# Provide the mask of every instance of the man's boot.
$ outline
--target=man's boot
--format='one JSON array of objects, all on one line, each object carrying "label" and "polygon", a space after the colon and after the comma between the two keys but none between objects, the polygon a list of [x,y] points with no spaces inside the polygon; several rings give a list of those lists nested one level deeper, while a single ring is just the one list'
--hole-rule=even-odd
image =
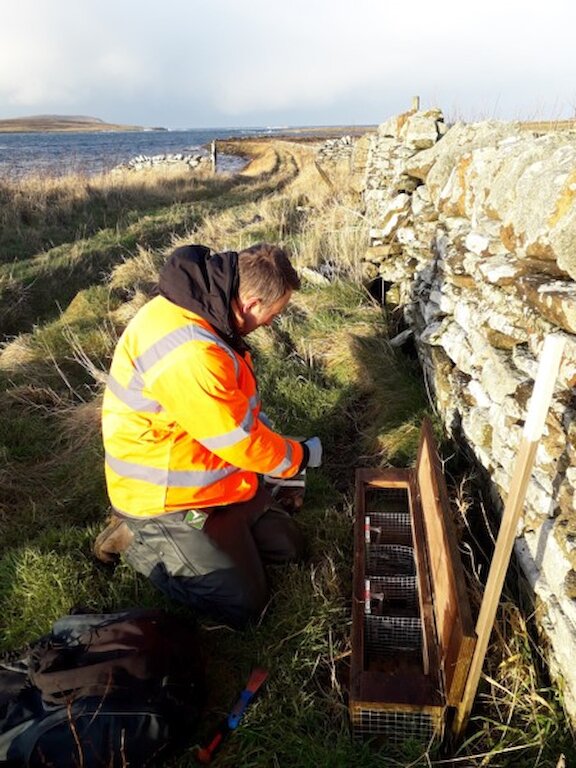
[{"label": "man's boot", "polygon": [[119,559],[119,555],[127,549],[132,542],[134,535],[127,525],[126,522],[117,517],[113,516],[107,526],[96,538],[94,545],[94,553],[97,558],[105,563],[114,563]]}]

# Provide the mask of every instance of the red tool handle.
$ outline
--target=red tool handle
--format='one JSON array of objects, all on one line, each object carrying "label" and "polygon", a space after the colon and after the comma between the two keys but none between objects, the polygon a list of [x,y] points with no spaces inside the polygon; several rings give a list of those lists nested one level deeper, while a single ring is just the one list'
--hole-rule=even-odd
[{"label": "red tool handle", "polygon": [[222,725],[211,741],[206,747],[198,749],[195,756],[198,762],[202,764],[209,764],[211,761],[214,754],[223,740],[225,731]]},{"label": "red tool handle", "polygon": [[197,761],[201,764],[209,764],[212,760],[213,756],[220,746],[227,734],[238,726],[239,722],[243,716],[246,709],[253,697],[268,677],[268,672],[260,668],[255,668],[251,674],[245,688],[236,702],[228,716],[220,725],[218,729],[208,745],[197,750],[195,756]]}]

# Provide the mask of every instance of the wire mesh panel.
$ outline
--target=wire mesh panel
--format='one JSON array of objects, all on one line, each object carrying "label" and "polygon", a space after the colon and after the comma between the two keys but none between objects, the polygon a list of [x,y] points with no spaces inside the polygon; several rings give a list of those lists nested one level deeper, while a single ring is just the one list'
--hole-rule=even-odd
[{"label": "wire mesh panel", "polygon": [[403,711],[396,709],[372,708],[367,704],[355,707],[352,711],[352,723],[354,737],[359,740],[377,737],[384,737],[387,742],[402,744],[413,742],[426,745],[442,735],[443,725],[443,712],[440,708],[436,711],[431,712],[411,711]]},{"label": "wire mesh panel", "polygon": [[370,654],[385,654],[391,651],[411,652],[422,648],[422,626],[420,617],[403,617],[399,616],[375,615],[370,615],[365,616],[365,633],[366,651]]},{"label": "wire mesh panel", "polygon": [[380,543],[397,543],[410,544],[412,540],[410,516],[409,512],[375,512],[366,516],[366,539],[367,543],[379,544]]},{"label": "wire mesh panel", "polygon": [[367,490],[365,495],[366,513],[370,514],[374,512],[382,512],[405,511],[409,511],[409,498],[407,488],[372,488]]},{"label": "wire mesh panel", "polygon": [[366,571],[369,576],[416,575],[416,569],[413,548],[405,545],[389,544],[371,544],[366,544]]},{"label": "wire mesh panel", "polygon": [[372,603],[370,613],[391,613],[398,616],[400,611],[408,611],[413,612],[418,607],[418,593],[416,576],[371,576],[370,581],[370,594]]}]

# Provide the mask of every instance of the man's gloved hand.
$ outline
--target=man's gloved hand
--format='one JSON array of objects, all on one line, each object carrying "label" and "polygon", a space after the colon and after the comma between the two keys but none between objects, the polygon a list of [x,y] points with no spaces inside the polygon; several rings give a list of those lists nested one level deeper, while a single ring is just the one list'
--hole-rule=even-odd
[{"label": "man's gloved hand", "polygon": [[308,467],[320,467],[322,462],[322,445],[320,439],[315,436],[305,441],[304,444],[308,450],[309,456],[307,464]]}]

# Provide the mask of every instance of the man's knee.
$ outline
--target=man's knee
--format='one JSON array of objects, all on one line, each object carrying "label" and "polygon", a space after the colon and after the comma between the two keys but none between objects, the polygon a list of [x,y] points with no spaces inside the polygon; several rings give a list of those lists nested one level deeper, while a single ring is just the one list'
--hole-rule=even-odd
[{"label": "man's knee", "polygon": [[265,584],[249,586],[243,582],[239,573],[235,568],[220,570],[199,576],[171,576],[162,564],[158,564],[150,574],[149,578],[154,585],[168,597],[186,605],[194,610],[230,625],[235,628],[244,628],[250,621],[257,620],[263,611],[268,599],[268,592]]},{"label": "man's knee", "polygon": [[268,510],[252,528],[253,535],[264,562],[272,564],[277,564],[302,561],[305,554],[305,539],[297,524],[289,514],[275,510]]}]

